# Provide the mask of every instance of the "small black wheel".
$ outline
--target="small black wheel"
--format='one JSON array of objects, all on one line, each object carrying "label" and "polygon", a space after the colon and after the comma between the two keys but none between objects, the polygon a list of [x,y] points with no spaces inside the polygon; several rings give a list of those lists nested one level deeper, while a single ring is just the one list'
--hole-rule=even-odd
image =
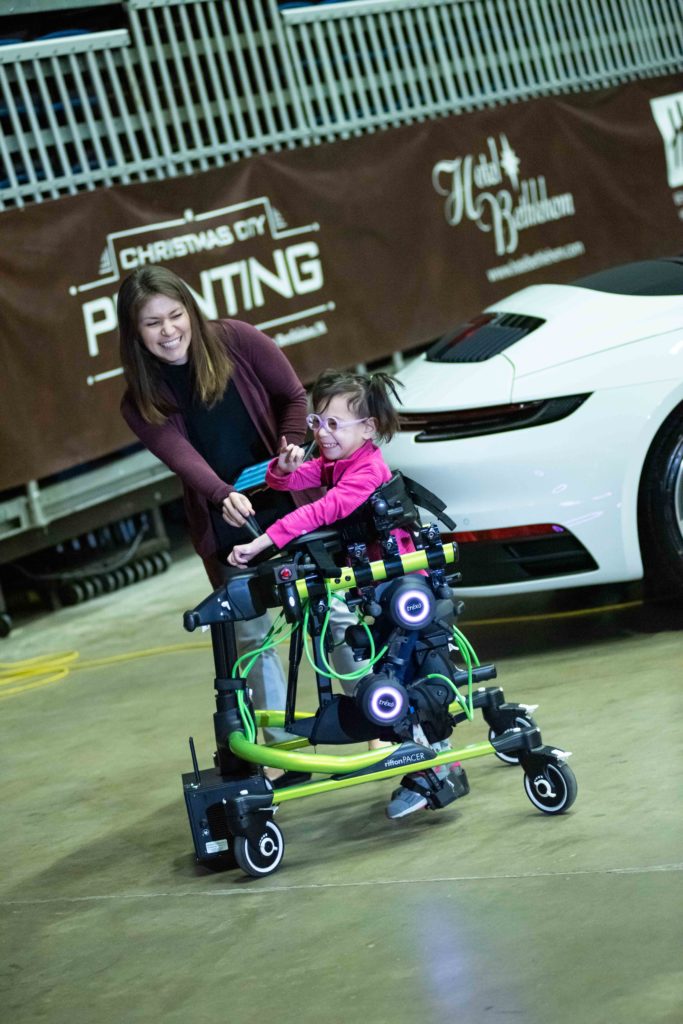
[{"label": "small black wheel", "polygon": [[560,814],[566,812],[573,804],[577,795],[577,783],[573,771],[565,762],[548,761],[544,767],[524,776],[524,785],[527,796],[535,807],[547,814]]},{"label": "small black wheel", "polygon": [[12,619],[7,613],[0,613],[0,638],[4,638],[10,635],[12,627]]},{"label": "small black wheel", "polygon": [[112,572],[105,572],[102,576],[103,589],[104,593],[110,593],[117,589],[118,585],[115,574]]},{"label": "small black wheel", "polygon": [[[515,717],[513,729],[517,727],[521,729],[536,728],[537,724],[531,716],[520,716]],[[498,759],[507,764],[514,765],[519,764],[519,755],[500,752],[496,750],[495,755]],[[488,733],[488,740],[492,743],[494,739],[503,734],[499,734],[491,727]]]},{"label": "small black wheel", "polygon": [[144,569],[144,578],[150,578],[156,574],[156,568],[154,564],[153,559],[149,556],[144,556],[141,561]]},{"label": "small black wheel", "polygon": [[140,582],[147,578],[148,573],[141,559],[137,559],[132,564],[133,570],[135,574],[135,578],[136,582]]},{"label": "small black wheel", "polygon": [[154,573],[156,574],[164,572],[167,567],[160,553],[154,553],[151,557],[154,567]]},{"label": "small black wheel", "polygon": [[59,588],[58,597],[63,606],[72,606],[80,603],[84,601],[86,596],[84,586],[78,582],[70,582]]},{"label": "small black wheel", "polygon": [[239,867],[247,874],[254,877],[262,877],[275,871],[280,865],[284,852],[284,838],[278,826],[272,820],[265,823],[257,844],[252,844],[246,837],[240,836],[235,837],[234,846],[234,857]]},{"label": "small black wheel", "polygon": [[683,597],[683,406],[679,406],[656,436],[643,467],[639,497],[639,532],[644,568],[646,597],[657,599],[677,599]]}]

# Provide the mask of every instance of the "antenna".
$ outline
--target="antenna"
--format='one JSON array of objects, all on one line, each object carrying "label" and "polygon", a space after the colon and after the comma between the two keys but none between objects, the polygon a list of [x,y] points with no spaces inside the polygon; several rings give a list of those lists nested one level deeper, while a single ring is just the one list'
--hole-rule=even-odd
[{"label": "antenna", "polygon": [[189,743],[195,778],[197,785],[201,785],[201,777],[197,759],[193,737],[189,737]]}]

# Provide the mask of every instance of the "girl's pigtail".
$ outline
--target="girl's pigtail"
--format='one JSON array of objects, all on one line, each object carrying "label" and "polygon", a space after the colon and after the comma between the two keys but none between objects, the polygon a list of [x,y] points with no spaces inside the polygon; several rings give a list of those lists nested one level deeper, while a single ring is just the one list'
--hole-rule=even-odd
[{"label": "girl's pigtail", "polygon": [[400,404],[401,400],[397,388],[403,386],[401,382],[385,372],[380,371],[369,374],[367,382],[367,403],[370,416],[375,419],[377,426],[377,435],[381,440],[390,441],[399,426],[399,418],[398,413],[394,406],[394,401]]}]

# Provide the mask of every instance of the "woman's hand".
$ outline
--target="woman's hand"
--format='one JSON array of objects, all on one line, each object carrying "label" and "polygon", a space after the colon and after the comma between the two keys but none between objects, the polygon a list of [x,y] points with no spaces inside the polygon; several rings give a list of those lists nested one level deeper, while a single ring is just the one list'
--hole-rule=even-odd
[{"label": "woman's hand", "polygon": [[228,556],[228,564],[237,567],[242,567],[247,565],[252,559],[272,545],[273,543],[267,533],[245,544],[236,545],[232,550]]},{"label": "woman's hand", "polygon": [[224,500],[222,504],[222,518],[230,525],[236,527],[241,527],[245,524],[247,517],[254,514],[253,507],[248,497],[240,492],[236,491],[232,491]]},{"label": "woman's hand", "polygon": [[305,454],[304,449],[292,443],[288,444],[285,436],[281,436],[277,465],[278,469],[282,474],[287,475],[295,471],[303,463]]}]

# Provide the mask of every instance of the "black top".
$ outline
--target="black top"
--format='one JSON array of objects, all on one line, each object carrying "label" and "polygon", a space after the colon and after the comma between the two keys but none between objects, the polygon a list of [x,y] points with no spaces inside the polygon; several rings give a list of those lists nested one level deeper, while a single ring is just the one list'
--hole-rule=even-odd
[{"label": "black top", "polygon": [[[266,448],[232,380],[230,380],[222,398],[211,407],[204,405],[194,394],[191,363],[181,365],[163,364],[162,374],[173,393],[186,425],[189,441],[223,481],[233,483],[245,468],[273,456]],[[293,508],[292,500],[286,492],[275,492],[264,486],[248,492],[262,530]],[[219,555],[229,551],[235,544],[249,541],[253,537],[246,528],[234,528],[223,520],[220,510],[210,506],[209,510],[220,549]]]},{"label": "black top", "polygon": [[611,268],[570,282],[574,286],[615,294],[641,296],[654,295],[658,296],[683,295],[683,256],[636,262]]}]

